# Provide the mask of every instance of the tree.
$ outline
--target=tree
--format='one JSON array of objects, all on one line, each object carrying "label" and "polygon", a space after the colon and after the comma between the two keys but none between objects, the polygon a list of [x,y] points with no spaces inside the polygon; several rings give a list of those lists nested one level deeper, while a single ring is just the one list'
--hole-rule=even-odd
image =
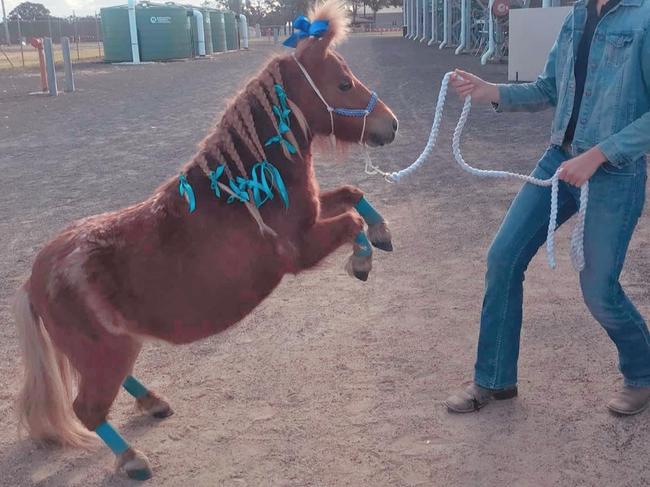
[{"label": "tree", "polygon": [[376,20],[377,12],[382,8],[389,6],[390,2],[387,0],[365,0],[365,4],[373,11],[373,22],[377,23],[376,22]]},{"label": "tree", "polygon": [[29,21],[46,19],[50,17],[50,11],[43,5],[39,3],[23,2],[13,9],[9,14],[9,20],[16,20]]},{"label": "tree", "polygon": [[352,25],[355,25],[358,13],[358,11],[360,6],[365,4],[366,3],[362,0],[347,0],[347,3],[350,5],[352,13]]}]

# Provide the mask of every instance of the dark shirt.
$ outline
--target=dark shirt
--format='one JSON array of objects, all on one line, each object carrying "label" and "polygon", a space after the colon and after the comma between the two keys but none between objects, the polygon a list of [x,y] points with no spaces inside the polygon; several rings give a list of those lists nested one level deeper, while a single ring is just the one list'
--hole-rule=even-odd
[{"label": "dark shirt", "polygon": [[583,96],[587,73],[590,49],[596,28],[601,18],[609,11],[619,4],[621,0],[610,0],[603,6],[599,15],[597,9],[597,0],[590,0],[587,7],[588,14],[583,35],[580,40],[574,66],[574,72],[576,84],[576,88],[572,114],[565,134],[564,143],[571,143],[573,140]]}]

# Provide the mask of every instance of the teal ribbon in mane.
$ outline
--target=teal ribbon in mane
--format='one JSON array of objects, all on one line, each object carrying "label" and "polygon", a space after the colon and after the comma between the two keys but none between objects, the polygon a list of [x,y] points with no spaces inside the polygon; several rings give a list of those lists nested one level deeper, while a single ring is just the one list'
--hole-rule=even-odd
[{"label": "teal ribbon in mane", "polygon": [[[274,187],[287,209],[289,206],[289,198],[287,190],[282,177],[277,168],[267,161],[263,161],[254,165],[251,170],[251,174],[249,178],[239,176],[229,181],[230,188],[234,194],[231,195],[226,202],[230,204],[236,201],[245,202],[250,201],[250,196],[248,190],[251,190],[253,201],[258,209],[267,201],[274,198]],[[221,193],[218,185],[218,181],[224,171],[224,166],[220,166],[210,173],[211,186],[217,196],[220,197]]]},{"label": "teal ribbon in mane", "polygon": [[297,154],[297,149],[290,142],[283,137],[284,134],[290,131],[290,117],[291,111],[288,106],[286,93],[279,84],[275,84],[274,89],[278,97],[280,103],[279,107],[274,105],[272,109],[278,124],[278,135],[271,137],[266,141],[265,146],[269,146],[275,143],[279,143],[285,146],[290,154]]},{"label": "teal ribbon in mane", "polygon": [[287,97],[286,93],[280,84],[275,84],[274,89],[279,100],[280,104],[280,116],[287,126],[290,126],[290,120],[289,115],[292,113],[288,106]]},{"label": "teal ribbon in mane", "polygon": [[216,168],[215,170],[210,172],[209,177],[211,184],[211,188],[214,192],[217,197],[220,198],[221,194],[220,188],[218,182],[218,180],[223,173],[226,166],[222,165]]},{"label": "teal ribbon in mane", "polygon": [[194,192],[190,184],[189,183],[185,174],[181,173],[179,177],[179,192],[181,196],[185,197],[189,205],[189,212],[191,213],[195,210],[196,206],[196,202]]}]

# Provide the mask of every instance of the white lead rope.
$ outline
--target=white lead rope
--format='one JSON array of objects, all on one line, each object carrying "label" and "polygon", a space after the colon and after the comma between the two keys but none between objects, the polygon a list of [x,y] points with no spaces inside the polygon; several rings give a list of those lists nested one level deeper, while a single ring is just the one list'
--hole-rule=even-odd
[{"label": "white lead rope", "polygon": [[[522,174],[495,170],[484,170],[473,167],[466,163],[460,151],[460,139],[471,109],[471,96],[465,98],[463,109],[453,135],[452,144],[452,150],[455,159],[462,169],[471,174],[481,177],[506,178],[517,179],[535,185],[543,187],[551,187],[551,205],[546,245],[548,265],[554,269],[556,265],[554,246],[554,235],[557,227],[558,205],[559,171],[550,178],[545,180]],[[448,72],[443,79],[436,106],[434,119],[430,134],[425,148],[418,158],[409,166],[401,171],[388,173],[382,171],[373,165],[369,155],[365,152],[367,174],[379,174],[383,176],[390,182],[398,182],[418,169],[430,155],[436,143],[448,89],[450,79],[453,72]],[[573,267],[578,271],[582,271],[585,265],[584,256],[584,230],[589,188],[587,181],[581,187],[579,211],[576,224],[571,235],[571,250],[570,254]]]}]

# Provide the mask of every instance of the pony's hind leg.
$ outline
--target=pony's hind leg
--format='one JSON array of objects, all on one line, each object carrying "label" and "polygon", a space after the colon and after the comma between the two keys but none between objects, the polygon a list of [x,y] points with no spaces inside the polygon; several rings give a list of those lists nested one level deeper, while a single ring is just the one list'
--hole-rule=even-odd
[{"label": "pony's hind leg", "polygon": [[105,333],[88,347],[71,358],[81,377],[78,394],[73,404],[73,410],[84,426],[98,435],[113,452],[116,456],[118,468],[124,471],[131,478],[138,480],[145,480],[151,477],[151,469],[146,456],[129,445],[107,420],[110,408],[125,378],[132,368],[141,347],[140,343],[124,335],[120,336]]},{"label": "pony's hind leg", "polygon": [[140,410],[153,417],[161,419],[171,416],[174,412],[168,403],[154,392],[148,389],[138,380],[132,375],[128,375],[122,385],[127,392],[136,399],[137,406]]}]

